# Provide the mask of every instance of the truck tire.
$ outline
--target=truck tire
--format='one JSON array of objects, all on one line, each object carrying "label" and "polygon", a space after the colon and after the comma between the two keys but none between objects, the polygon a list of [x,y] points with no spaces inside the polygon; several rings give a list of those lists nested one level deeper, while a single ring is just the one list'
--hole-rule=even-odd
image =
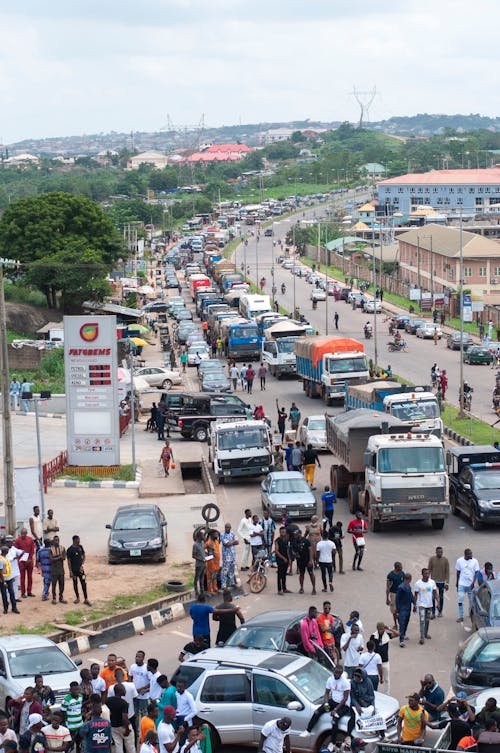
[{"label": "truck tire", "polygon": [[435,530],[442,530],[444,526],[444,519],[432,519],[431,522],[432,528]]},{"label": "truck tire", "polygon": [[370,504],[369,498],[365,498],[365,514],[367,514],[368,520],[368,524],[370,531],[376,533],[381,532],[382,528],[381,522],[374,517],[371,505]]},{"label": "truck tire", "polygon": [[194,439],[199,442],[206,442],[208,439],[208,427],[204,424],[200,424],[195,426],[192,433]]},{"label": "truck tire", "polygon": [[349,512],[354,514],[360,509],[359,504],[359,487],[355,484],[349,484],[347,496]]},{"label": "truck tire", "polygon": [[337,466],[332,465],[330,472],[330,487],[334,492],[337,498],[344,498],[347,496],[347,492],[348,488],[347,485],[342,485],[340,479],[340,474],[339,470]]}]

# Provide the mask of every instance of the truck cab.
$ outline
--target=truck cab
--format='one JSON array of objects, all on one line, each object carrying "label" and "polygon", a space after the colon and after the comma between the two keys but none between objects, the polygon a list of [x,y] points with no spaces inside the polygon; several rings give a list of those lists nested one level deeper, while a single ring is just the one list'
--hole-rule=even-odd
[{"label": "truck cab", "polygon": [[411,423],[417,431],[428,431],[440,438],[443,434],[443,424],[440,414],[439,406],[435,394],[431,392],[423,392],[414,391],[391,395],[387,395],[383,401],[383,411],[401,419]]},{"label": "truck cab", "polygon": [[271,374],[279,378],[284,374],[296,374],[296,358],[294,350],[294,344],[298,337],[284,337],[275,339],[264,339],[262,346],[262,359],[267,365]]},{"label": "truck cab", "polygon": [[231,478],[258,476],[271,472],[273,468],[272,438],[269,426],[265,421],[249,420],[227,420],[214,422],[211,427],[209,442],[209,459],[212,464],[215,477],[220,484]]},{"label": "truck cab", "polygon": [[450,483],[450,502],[452,512],[456,515],[462,514],[468,518],[474,530],[478,530],[486,523],[500,524],[500,452],[492,446],[473,445],[468,447],[451,447],[446,454],[446,460]]}]

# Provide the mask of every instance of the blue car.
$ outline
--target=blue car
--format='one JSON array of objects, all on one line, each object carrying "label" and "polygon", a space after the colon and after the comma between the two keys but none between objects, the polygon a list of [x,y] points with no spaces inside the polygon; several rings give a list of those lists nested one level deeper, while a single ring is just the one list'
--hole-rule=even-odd
[{"label": "blue car", "polygon": [[475,591],[472,602],[471,619],[472,623],[476,629],[484,627],[500,627],[500,580],[496,579],[483,582]]}]

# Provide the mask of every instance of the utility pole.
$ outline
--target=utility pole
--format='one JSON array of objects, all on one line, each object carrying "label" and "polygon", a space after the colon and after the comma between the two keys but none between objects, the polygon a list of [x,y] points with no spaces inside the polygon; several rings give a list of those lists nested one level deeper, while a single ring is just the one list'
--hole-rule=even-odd
[{"label": "utility pole", "polygon": [[460,210],[459,239],[459,274],[460,278],[459,283],[460,305],[460,367],[459,372],[460,376],[459,387],[459,412],[456,418],[465,418],[464,406],[463,383],[463,344],[464,322],[463,317],[464,313],[463,308],[464,301],[463,278],[463,231],[462,210]]},{"label": "utility pole", "polygon": [[16,530],[16,512],[14,482],[14,467],[12,443],[12,428],[9,397],[10,388],[9,383],[9,377],[8,354],[3,273],[4,264],[8,264],[10,260],[0,259],[0,341],[1,363],[1,384],[3,411],[3,456],[4,490],[6,529],[9,534],[14,534]]}]

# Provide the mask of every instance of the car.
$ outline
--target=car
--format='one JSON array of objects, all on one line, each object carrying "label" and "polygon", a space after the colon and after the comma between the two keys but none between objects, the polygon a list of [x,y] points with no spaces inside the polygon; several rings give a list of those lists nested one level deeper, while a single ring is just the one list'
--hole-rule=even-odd
[{"label": "car", "polygon": [[340,300],[348,301],[348,298],[351,291],[351,289],[346,287],[342,287],[340,290]]},{"label": "car", "polygon": [[152,387],[161,387],[168,390],[174,385],[178,385],[182,383],[182,378],[179,372],[165,367],[153,366],[155,367],[144,367],[139,369],[134,372],[134,375],[143,378]]},{"label": "car", "polygon": [[219,370],[210,370],[203,374],[200,380],[200,389],[204,392],[231,392],[231,385],[230,381],[224,372]]},{"label": "car", "polygon": [[463,350],[467,350],[473,343],[473,338],[468,332],[464,332],[461,337],[461,332],[453,332],[448,335],[446,344],[448,349],[456,350],[460,350],[460,343],[462,339],[462,344]]},{"label": "car", "polygon": [[417,318],[410,318],[406,323],[404,327],[405,331],[410,334],[415,335],[417,329],[425,324],[425,320]]},{"label": "car", "polygon": [[206,360],[199,364],[198,375],[199,379],[201,379],[201,376],[209,371],[224,371],[224,364],[220,360],[216,359],[209,359],[211,360]]},{"label": "car", "polygon": [[[263,650],[274,650],[305,653],[303,649],[300,637],[300,622],[306,616],[308,612],[297,610],[277,610],[262,613],[248,620],[236,630],[226,642],[226,646],[245,648],[257,648]],[[333,632],[337,649],[340,650],[340,640],[345,629],[342,620],[339,616],[332,614],[335,622]],[[324,651],[320,656],[320,663],[332,672],[332,661]]]},{"label": "car", "polygon": [[366,300],[363,294],[359,292],[355,291],[350,291],[346,303],[352,304],[355,303],[357,308],[363,308],[364,303]]},{"label": "car", "polygon": [[191,347],[187,351],[187,364],[190,366],[196,366],[197,354],[201,360],[207,360],[211,357],[208,349],[206,345],[202,347],[196,345]]},{"label": "car", "polygon": [[[174,683],[181,677],[185,679],[187,688],[194,698],[198,718],[209,726],[214,749],[222,745],[258,747],[263,724],[286,715],[291,718],[291,726],[289,730],[290,748],[294,751],[318,751],[331,743],[331,719],[329,714],[322,714],[308,737],[302,736],[314,712],[323,701],[326,683],[332,674],[317,662],[307,657],[273,651],[220,647],[202,651],[181,664],[170,680]],[[389,740],[396,736],[399,704],[394,697],[375,692],[375,710],[385,721],[385,737]],[[367,742],[376,743],[380,737],[377,732],[360,731],[356,719],[355,734]],[[339,720],[339,731],[345,735],[348,716]]]},{"label": "car", "polygon": [[205,337],[204,337],[202,332],[196,329],[196,330],[191,331],[186,339],[186,343],[187,347],[191,347],[193,345],[202,345],[205,347],[207,346],[207,342]]},{"label": "car", "polygon": [[155,504],[142,504],[137,504],[121,506],[117,510],[112,524],[107,524],[106,528],[110,530],[108,542],[108,564],[115,564],[128,561],[142,562],[147,561],[165,562],[168,542],[167,535],[167,521],[161,509]]},{"label": "car", "polygon": [[177,338],[180,343],[185,343],[190,334],[197,329],[197,325],[191,320],[189,320],[180,323],[177,333]]},{"label": "car", "polygon": [[20,635],[4,635],[0,637],[0,706],[2,710],[7,709],[8,701],[17,699],[22,696],[26,687],[35,674],[41,674],[53,690],[55,697],[55,705],[50,704],[52,709],[59,707],[67,693],[70,683],[74,681],[80,683],[81,679],[77,664],[81,664],[80,660],[75,663],[61,648],[48,638],[37,635]]},{"label": "car", "polygon": [[165,286],[169,289],[174,288],[178,288],[179,284],[179,282],[177,278],[169,276],[170,277],[166,277],[165,282]]},{"label": "car", "polygon": [[426,339],[434,339],[435,332],[437,332],[438,339],[441,339],[442,335],[442,331],[438,325],[430,322],[425,323],[416,329],[416,333],[417,338]]},{"label": "car", "polygon": [[401,314],[394,318],[395,324],[395,328],[398,329],[405,329],[407,323],[410,319],[411,317],[409,315],[405,314]]},{"label": "car", "polygon": [[499,685],[500,671],[500,627],[482,627],[463,642],[460,646],[455,658],[454,665],[451,672],[451,684],[455,694],[461,691],[468,695],[486,688],[492,688]]},{"label": "car", "polygon": [[142,308],[142,311],[149,312],[167,312],[167,304],[162,301],[154,301],[147,304]]},{"label": "car", "polygon": [[381,313],[382,309],[382,305],[380,301],[372,299],[365,302],[363,309],[365,313],[374,313],[376,310],[376,313]]},{"label": "car", "polygon": [[282,264],[283,269],[291,270],[294,266],[294,262],[293,261],[289,259],[285,259]]},{"label": "car", "polygon": [[500,627],[500,580],[496,579],[486,581],[477,587],[472,598],[471,621],[476,630],[482,627]]},{"label": "car", "polygon": [[306,281],[310,284],[314,285],[321,282],[323,278],[319,275],[314,272],[309,272],[311,273],[306,274]]},{"label": "car", "polygon": [[177,305],[185,306],[185,302],[182,296],[173,296],[171,297],[170,297],[167,304],[169,309],[176,306]]},{"label": "car", "polygon": [[494,357],[488,347],[482,346],[472,345],[463,353],[463,362],[470,364],[486,364],[490,365]]},{"label": "car", "polygon": [[265,229],[263,235],[266,237],[272,237],[273,235],[273,231],[272,227],[270,227]]},{"label": "car", "polygon": [[325,301],[327,297],[327,295],[326,291],[318,287],[313,287],[311,291],[310,296],[311,301]]},{"label": "car", "polygon": [[328,447],[326,439],[326,421],[324,413],[305,417],[299,429],[298,434],[298,438],[302,445],[306,447],[310,443],[315,450],[328,450]]},{"label": "car", "polygon": [[269,510],[270,516],[276,520],[280,520],[284,509],[290,517],[295,518],[311,517],[316,511],[317,503],[314,495],[304,477],[299,471],[277,471],[268,474],[261,484],[261,501],[263,510]]},{"label": "car", "polygon": [[174,317],[178,322],[182,321],[191,320],[193,319],[193,315],[191,311],[189,309],[185,308],[180,308],[180,307],[174,312]]}]

